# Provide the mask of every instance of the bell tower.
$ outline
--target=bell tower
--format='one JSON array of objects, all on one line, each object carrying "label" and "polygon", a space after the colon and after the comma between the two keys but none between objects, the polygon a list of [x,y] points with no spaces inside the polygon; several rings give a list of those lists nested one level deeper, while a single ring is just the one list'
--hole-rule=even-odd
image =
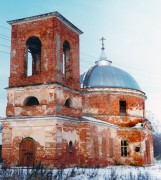
[{"label": "bell tower", "polygon": [[81,106],[82,102],[80,94],[79,71],[79,36],[83,32],[57,12],[53,12],[45,14],[9,21],[8,22],[12,27],[11,54],[9,85],[7,90],[8,98],[6,113],[8,117],[17,116],[35,116],[58,115],[74,117],[81,117]]}]

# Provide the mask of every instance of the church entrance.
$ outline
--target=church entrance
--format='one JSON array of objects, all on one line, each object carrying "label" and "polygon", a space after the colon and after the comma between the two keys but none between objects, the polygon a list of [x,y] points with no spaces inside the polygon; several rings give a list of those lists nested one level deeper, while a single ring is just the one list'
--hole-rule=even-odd
[{"label": "church entrance", "polygon": [[20,144],[19,155],[19,161],[21,166],[33,167],[35,165],[36,161],[36,145],[35,141],[31,138],[26,138],[22,140]]}]

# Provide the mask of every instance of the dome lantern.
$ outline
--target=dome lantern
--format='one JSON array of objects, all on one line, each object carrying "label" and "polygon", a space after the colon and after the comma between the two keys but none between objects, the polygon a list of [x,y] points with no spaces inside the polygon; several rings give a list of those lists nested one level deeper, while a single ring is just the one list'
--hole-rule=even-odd
[{"label": "dome lantern", "polygon": [[107,40],[103,37],[99,40],[102,41],[101,54],[98,61],[94,62],[96,63],[96,65],[100,66],[104,66],[111,65],[112,62],[108,60],[104,51],[105,47],[104,49],[104,40]]}]

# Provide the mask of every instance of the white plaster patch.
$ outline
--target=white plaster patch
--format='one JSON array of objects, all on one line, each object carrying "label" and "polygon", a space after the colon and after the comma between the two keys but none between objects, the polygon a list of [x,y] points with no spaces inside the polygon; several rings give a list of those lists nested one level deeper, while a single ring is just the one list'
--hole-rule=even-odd
[{"label": "white plaster patch", "polygon": [[53,94],[51,95],[53,96],[49,95],[49,102],[55,101],[54,100],[54,89],[49,89],[49,94]]},{"label": "white plaster patch", "polygon": [[72,106],[75,108],[81,108],[82,106],[82,99],[78,97],[74,98],[72,98]]},{"label": "white plaster patch", "polygon": [[44,68],[47,72],[48,68],[48,59],[46,53],[47,55],[46,50],[45,48],[44,53]]},{"label": "white plaster patch", "polygon": [[40,143],[40,145],[45,146],[44,130],[44,127],[28,127],[24,126],[26,127],[13,127],[12,136],[12,140],[16,137],[20,137],[24,138],[29,137],[33,138],[34,140]]},{"label": "white plaster patch", "polygon": [[64,98],[64,94],[63,90],[59,89],[57,89],[57,97],[60,101],[64,100],[65,96]]},{"label": "white plaster patch", "polygon": [[71,141],[74,143],[76,140],[78,143],[79,139],[79,136],[76,130],[72,131],[70,131],[68,132],[62,131],[62,138],[66,140],[68,143]]},{"label": "white plaster patch", "polygon": [[16,107],[15,106],[14,111],[15,116],[19,116],[21,114],[22,110],[22,108],[20,107]]},{"label": "white plaster patch", "polygon": [[10,104],[14,104],[14,92],[12,91],[10,92],[8,92],[8,103]]},{"label": "white plaster patch", "polygon": [[83,113],[86,113],[84,114],[88,113],[93,114],[97,114],[98,112],[98,108],[85,108],[87,109],[83,109]]},{"label": "white plaster patch", "polygon": [[132,116],[138,116],[143,117],[143,110],[140,110],[135,107],[131,110],[132,109],[128,109],[127,112],[127,113]]},{"label": "white plaster patch", "polygon": [[14,48],[11,52],[11,56],[13,59],[16,55],[16,50]]}]

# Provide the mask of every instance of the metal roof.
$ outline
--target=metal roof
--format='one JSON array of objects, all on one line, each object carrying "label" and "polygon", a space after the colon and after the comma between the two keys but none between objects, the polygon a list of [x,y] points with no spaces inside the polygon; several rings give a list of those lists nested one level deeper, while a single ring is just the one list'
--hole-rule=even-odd
[{"label": "metal roof", "polygon": [[16,24],[19,23],[32,22],[30,21],[40,20],[45,18],[56,17],[65,24],[79,34],[80,34],[84,33],[74,25],[63,16],[58,12],[56,11],[54,12],[52,12],[38,15],[29,17],[27,17],[19,19],[7,21],[10,25]]},{"label": "metal roof", "polygon": [[100,66],[96,65],[90,69],[86,74],[84,78],[83,85],[83,87],[88,88],[95,87],[109,87],[126,88],[140,90],[141,90],[138,84],[132,76],[126,72],[118,68],[111,66],[108,65],[104,66]]},{"label": "metal roof", "polygon": [[101,55],[98,61],[96,61],[96,65],[89,69],[85,75],[83,81],[83,87],[86,88],[94,88],[105,87],[120,88],[124,88],[133,89],[141,91],[141,89],[140,87],[133,77],[128,73],[118,68],[111,66],[112,61],[107,60],[106,56],[104,52],[104,51],[103,47],[102,50]]}]

